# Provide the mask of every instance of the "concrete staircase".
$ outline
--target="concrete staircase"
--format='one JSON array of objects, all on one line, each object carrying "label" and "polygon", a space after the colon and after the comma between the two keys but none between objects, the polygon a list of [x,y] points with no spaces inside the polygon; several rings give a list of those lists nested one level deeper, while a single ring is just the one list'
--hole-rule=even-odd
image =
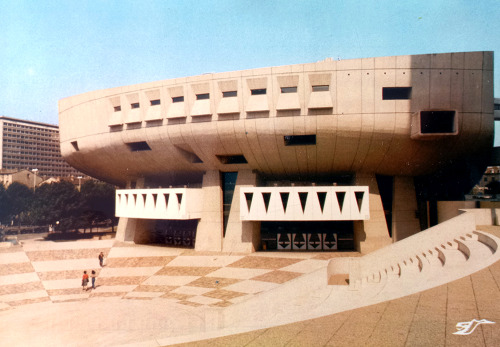
[{"label": "concrete staircase", "polygon": [[471,274],[490,265],[500,259],[500,253],[498,249],[500,239],[492,235],[476,230],[475,217],[473,213],[467,212],[450,220],[369,254],[359,258],[346,258],[332,260],[328,266],[328,277],[338,277],[344,274],[348,279],[350,291],[358,291],[364,297],[377,297],[379,302],[407,295],[438,286]]}]

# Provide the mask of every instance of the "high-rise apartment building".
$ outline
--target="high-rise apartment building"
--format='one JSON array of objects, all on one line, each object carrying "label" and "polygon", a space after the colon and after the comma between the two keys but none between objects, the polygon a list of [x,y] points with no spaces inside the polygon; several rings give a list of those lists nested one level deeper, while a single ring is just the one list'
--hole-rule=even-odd
[{"label": "high-rise apartment building", "polygon": [[58,126],[49,124],[0,116],[0,169],[25,169],[32,170],[36,169],[37,175],[46,176],[64,177],[74,175],[80,175],[82,174],[67,164],[61,156],[59,140],[59,130]]}]

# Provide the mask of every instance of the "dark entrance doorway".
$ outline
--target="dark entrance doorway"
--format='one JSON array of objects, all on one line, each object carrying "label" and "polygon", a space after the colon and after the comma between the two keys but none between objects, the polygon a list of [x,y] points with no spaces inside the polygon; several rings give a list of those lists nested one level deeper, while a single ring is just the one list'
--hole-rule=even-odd
[{"label": "dark entrance doorway", "polygon": [[261,242],[263,250],[298,251],[331,251],[354,250],[353,221],[300,221],[296,222],[284,221],[277,221],[267,222],[263,221],[261,224]]},{"label": "dark entrance doorway", "polygon": [[176,247],[194,248],[196,237],[196,229],[198,224],[198,220],[159,220],[156,222],[155,233],[155,242],[157,243],[170,245]]}]

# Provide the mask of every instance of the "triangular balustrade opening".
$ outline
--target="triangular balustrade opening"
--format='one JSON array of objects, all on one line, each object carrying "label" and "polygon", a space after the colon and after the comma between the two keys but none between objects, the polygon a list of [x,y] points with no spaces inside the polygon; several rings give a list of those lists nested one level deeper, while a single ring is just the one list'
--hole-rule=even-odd
[{"label": "triangular balustrade opening", "polygon": [[266,193],[262,193],[263,198],[265,206],[266,212],[268,212],[269,203],[270,201],[271,193],[267,192]]}]

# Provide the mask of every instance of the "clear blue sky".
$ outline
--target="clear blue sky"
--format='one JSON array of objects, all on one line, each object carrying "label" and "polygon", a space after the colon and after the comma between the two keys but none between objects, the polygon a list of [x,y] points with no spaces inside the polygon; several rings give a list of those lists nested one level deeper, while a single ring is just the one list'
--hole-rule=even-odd
[{"label": "clear blue sky", "polygon": [[220,72],[317,61],[329,57],[345,59],[378,56],[485,50],[495,51],[495,85],[500,86],[500,4],[498,0],[465,1],[441,0],[372,0],[316,1],[312,0],[194,1],[131,1],[9,0],[0,0],[0,115],[58,124],[57,102],[61,98],[94,90],[212,72]]}]

